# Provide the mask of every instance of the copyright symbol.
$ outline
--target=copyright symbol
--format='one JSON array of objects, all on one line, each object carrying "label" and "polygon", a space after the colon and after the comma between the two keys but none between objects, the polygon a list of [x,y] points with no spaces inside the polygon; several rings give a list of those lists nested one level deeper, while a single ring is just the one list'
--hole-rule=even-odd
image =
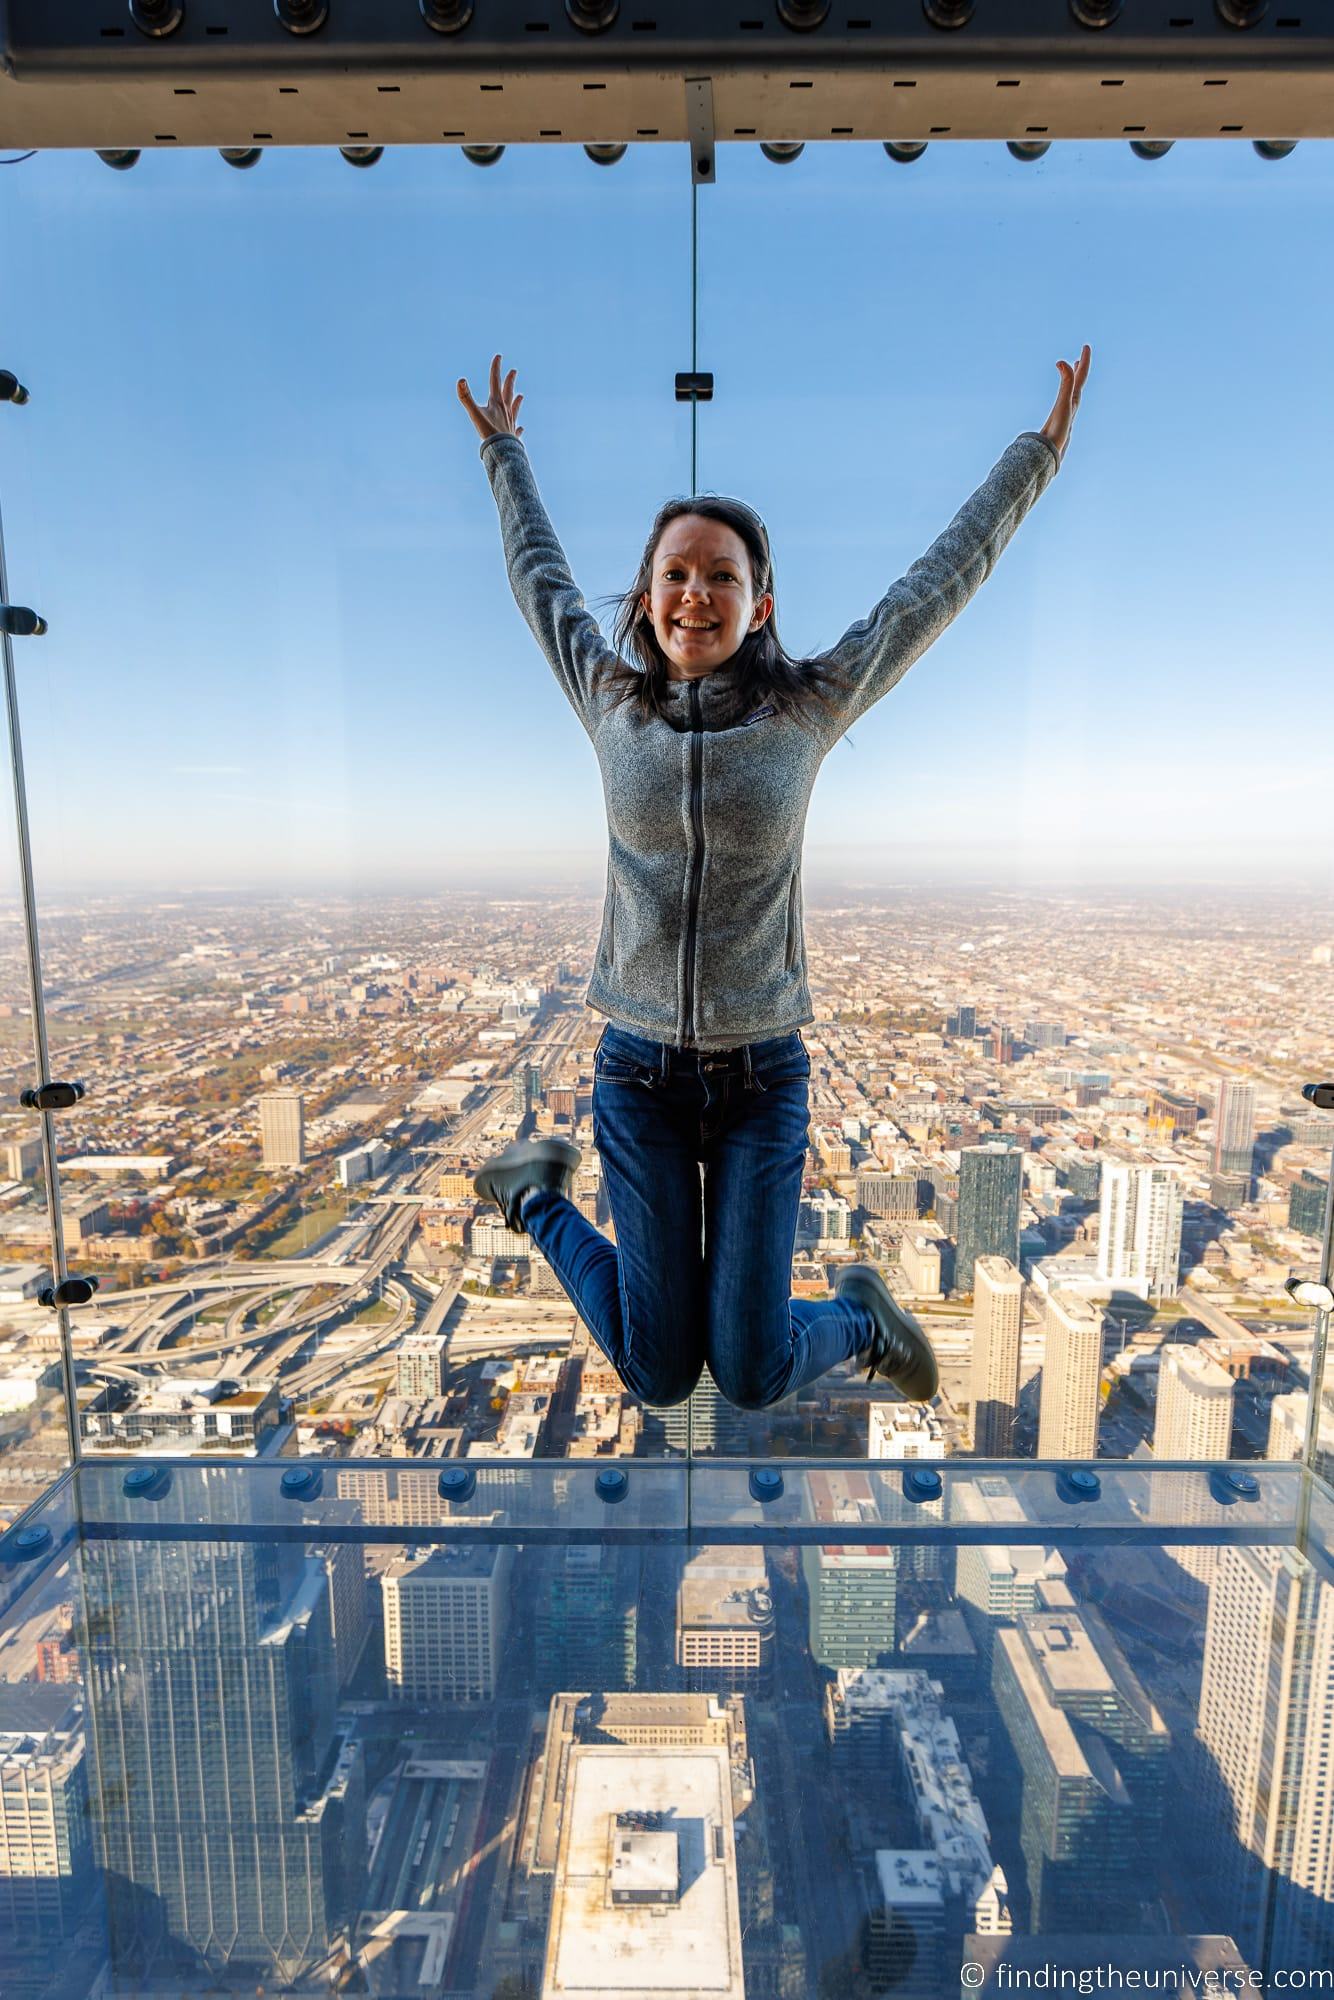
[{"label": "copyright symbol", "polygon": [[980,1988],[985,1979],[985,1967],[979,1963],[970,1961],[964,1963],[961,1968],[961,1981],[964,1987],[972,1989]]}]

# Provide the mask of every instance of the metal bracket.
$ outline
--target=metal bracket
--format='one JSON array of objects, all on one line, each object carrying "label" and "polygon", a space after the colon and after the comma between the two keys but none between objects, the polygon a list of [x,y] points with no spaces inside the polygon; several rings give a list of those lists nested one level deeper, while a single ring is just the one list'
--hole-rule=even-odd
[{"label": "metal bracket", "polygon": [[687,128],[691,149],[692,185],[715,183],[715,130],[711,77],[686,77],[685,83]]}]

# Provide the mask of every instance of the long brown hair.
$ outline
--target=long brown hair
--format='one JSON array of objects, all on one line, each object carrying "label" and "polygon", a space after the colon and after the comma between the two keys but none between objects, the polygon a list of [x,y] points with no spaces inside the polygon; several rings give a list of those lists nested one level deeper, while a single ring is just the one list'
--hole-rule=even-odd
[{"label": "long brown hair", "polygon": [[[664,714],[663,693],[668,677],[668,662],[640,600],[644,593],[651,593],[654,554],[669,522],[683,515],[698,515],[730,526],[741,539],[749,559],[755,598],[775,593],[774,570],[767,530],[760,516],[742,502],[714,494],[665,501],[655,517],[634,582],[626,592],[599,601],[617,606],[611,637],[616,656],[598,668],[597,685],[610,687],[612,706],[634,701],[643,719]],[[848,682],[839,668],[828,657],[794,658],[786,650],[777,633],[776,604],[761,627],[747,634],[726,664],[733,674],[734,701],[724,721],[738,721],[763,701],[802,722]]]}]

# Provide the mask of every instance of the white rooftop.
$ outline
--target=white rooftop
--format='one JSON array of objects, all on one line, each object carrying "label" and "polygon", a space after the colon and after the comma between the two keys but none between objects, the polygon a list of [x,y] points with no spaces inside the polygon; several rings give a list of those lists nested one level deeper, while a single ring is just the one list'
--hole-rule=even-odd
[{"label": "white rooftop", "polygon": [[[572,1749],[563,1810],[541,2000],[676,2000],[708,1994],[710,2000],[745,2000],[729,1770],[724,1746],[670,1747],[579,1745]],[[628,1837],[637,1843],[667,1840],[674,1846],[680,1884],[675,1901],[634,1905],[612,1903],[618,1845]],[[636,1846],[632,1864],[638,1873],[662,1873],[667,1850]],[[618,1813],[660,1813],[657,1831],[632,1833],[616,1825]]]}]

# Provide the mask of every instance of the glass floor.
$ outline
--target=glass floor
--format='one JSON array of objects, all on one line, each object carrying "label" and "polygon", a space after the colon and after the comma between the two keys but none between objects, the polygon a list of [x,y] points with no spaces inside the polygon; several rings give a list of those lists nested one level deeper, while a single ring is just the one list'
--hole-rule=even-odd
[{"label": "glass floor", "polygon": [[1328,1988],[1334,1944],[1330,1762],[1334,1715],[1334,1499],[1296,1466],[921,1464],[547,1463],[431,1469],[382,1461],[230,1465],[141,1460],[84,1464],[0,1542],[0,1987],[6,2000],[212,1993],[343,1993],[480,2000],[933,1995],[1024,1990]]}]

